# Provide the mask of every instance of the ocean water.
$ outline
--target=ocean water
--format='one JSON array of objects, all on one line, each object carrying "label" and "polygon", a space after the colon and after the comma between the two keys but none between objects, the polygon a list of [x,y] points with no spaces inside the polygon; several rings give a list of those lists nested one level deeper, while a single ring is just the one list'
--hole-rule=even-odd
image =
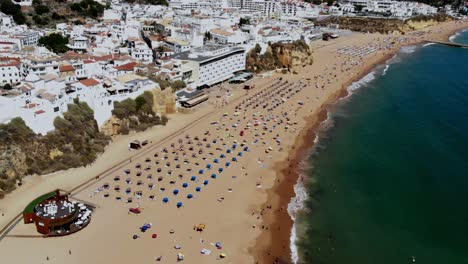
[{"label": "ocean water", "polygon": [[[376,69],[365,82],[351,86],[353,95],[343,100],[331,110],[329,128],[322,132],[308,162],[313,166],[304,172],[311,180],[306,188],[309,198],[304,206],[308,209],[296,217],[300,263],[327,264],[396,264],[400,263],[451,264],[468,263],[468,49],[455,48],[438,45],[426,45],[404,49],[391,62]],[[455,42],[468,43],[468,31],[454,37]]]}]

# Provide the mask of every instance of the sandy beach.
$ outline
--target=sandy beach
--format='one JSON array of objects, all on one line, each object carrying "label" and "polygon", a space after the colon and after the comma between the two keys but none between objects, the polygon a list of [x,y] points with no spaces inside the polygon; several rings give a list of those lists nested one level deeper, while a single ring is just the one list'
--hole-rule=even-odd
[{"label": "sandy beach", "polygon": [[[445,40],[456,31],[468,27],[468,21],[456,21],[427,28],[404,36],[357,33],[328,42],[316,41],[313,51],[314,64],[298,70],[298,74],[274,74],[270,77],[250,80],[256,89],[247,92],[239,86],[226,85],[218,93],[223,95],[224,104],[213,99],[193,113],[171,115],[167,127],[155,127],[142,133],[118,136],[92,166],[74,169],[45,176],[28,176],[21,187],[0,201],[0,229],[23,210],[24,206],[37,196],[57,188],[72,191],[72,196],[96,205],[90,225],[80,232],[60,238],[31,238],[22,236],[37,235],[33,225],[18,224],[0,242],[0,259],[6,263],[159,263],[154,260],[160,256],[160,263],[177,263],[177,253],[184,254],[186,263],[288,263],[290,259],[290,238],[292,222],[286,208],[294,194],[293,186],[298,180],[298,167],[304,155],[311,147],[315,129],[326,116],[328,106],[347,94],[346,89],[351,83],[363,77],[377,65],[384,63],[404,45],[414,45],[426,40]],[[129,151],[127,145],[132,139],[149,140],[150,144],[139,151]],[[142,214],[129,214],[129,208],[141,207]],[[146,223],[152,223],[152,228],[142,233],[139,228]],[[194,231],[194,225],[203,224],[207,227],[201,232]],[[204,249],[211,254],[200,254]],[[221,242],[221,248],[214,245]]]}]

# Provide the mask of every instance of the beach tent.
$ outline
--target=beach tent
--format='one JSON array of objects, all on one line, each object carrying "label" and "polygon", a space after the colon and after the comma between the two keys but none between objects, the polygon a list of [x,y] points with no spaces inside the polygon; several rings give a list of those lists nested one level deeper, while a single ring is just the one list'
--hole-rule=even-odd
[{"label": "beach tent", "polygon": [[182,202],[178,202],[177,204],[177,208],[179,208],[183,206],[183,203]]},{"label": "beach tent", "polygon": [[203,183],[204,185],[208,185],[209,181],[207,180],[206,179]]},{"label": "beach tent", "polygon": [[182,187],[187,188],[188,187],[188,183],[183,183]]},{"label": "beach tent", "polygon": [[191,181],[194,181],[198,178],[196,176],[192,176],[191,179]]},{"label": "beach tent", "polygon": [[163,203],[168,203],[169,202],[169,198],[165,197],[162,199]]},{"label": "beach tent", "polygon": [[178,188],[177,190],[176,188],[173,192],[174,195],[177,195],[179,192]]},{"label": "beach tent", "polygon": [[196,187],[196,191],[199,192],[201,191],[201,187]]},{"label": "beach tent", "polygon": [[214,174],[214,172],[211,176],[211,178],[216,179],[217,178],[217,174]]},{"label": "beach tent", "polygon": [[192,194],[188,194],[187,197],[189,199],[193,198],[193,195]]}]

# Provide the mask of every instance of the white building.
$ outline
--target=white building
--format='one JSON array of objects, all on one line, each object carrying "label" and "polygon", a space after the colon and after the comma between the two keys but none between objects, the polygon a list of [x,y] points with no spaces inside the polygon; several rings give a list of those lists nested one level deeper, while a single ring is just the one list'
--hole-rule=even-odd
[{"label": "white building", "polygon": [[6,60],[1,60],[0,63],[0,85],[5,85],[3,84],[8,83],[10,84],[19,82],[23,79],[23,75],[21,63],[19,60],[15,59],[10,59]]},{"label": "white building", "polygon": [[185,52],[176,55],[172,58],[181,62],[182,80],[192,87],[201,87],[210,86],[221,82],[233,77],[235,72],[245,70],[245,65],[246,57],[244,48],[236,47],[229,47],[211,44],[208,44],[202,47],[193,49],[191,52]]}]

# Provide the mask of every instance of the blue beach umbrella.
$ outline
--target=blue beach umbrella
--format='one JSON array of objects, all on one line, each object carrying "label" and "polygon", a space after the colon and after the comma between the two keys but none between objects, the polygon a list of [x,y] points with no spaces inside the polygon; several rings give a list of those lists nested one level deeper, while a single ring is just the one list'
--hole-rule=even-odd
[{"label": "blue beach umbrella", "polygon": [[244,151],[248,152],[249,150],[249,148],[248,147],[244,147]]},{"label": "blue beach umbrella", "polygon": [[237,160],[236,156],[235,158],[234,156],[232,159],[233,162],[236,162]]},{"label": "blue beach umbrella", "polygon": [[182,202],[178,202],[177,204],[177,208],[179,208],[183,206],[183,203]]},{"label": "blue beach umbrella", "polygon": [[191,179],[191,181],[194,181],[198,178],[196,176],[192,176]]},{"label": "blue beach umbrella", "polygon": [[243,155],[241,151],[240,153],[239,151],[238,156],[242,157],[242,155]]},{"label": "blue beach umbrella", "polygon": [[225,158],[225,156],[226,155],[222,154],[221,153],[220,158]]},{"label": "blue beach umbrella", "polygon": [[206,168],[209,169],[213,168],[212,167],[212,165],[211,164],[207,164]]},{"label": "blue beach umbrella", "polygon": [[199,172],[199,174],[203,174],[204,172],[204,170],[200,169]]},{"label": "blue beach umbrella", "polygon": [[188,187],[188,183],[183,183],[182,187],[187,188]]},{"label": "blue beach umbrella", "polygon": [[219,160],[218,159],[214,159],[213,162],[215,163],[219,163]]},{"label": "blue beach umbrella", "polygon": [[233,151],[231,149],[227,149],[227,153],[231,153]]},{"label": "blue beach umbrella", "polygon": [[220,172],[223,172],[224,169],[223,168],[219,168],[218,171],[218,172],[222,173]]},{"label": "blue beach umbrella", "polygon": [[189,199],[193,198],[193,195],[192,194],[188,194],[187,197]]},{"label": "blue beach umbrella", "polygon": [[225,166],[228,167],[230,166],[230,162],[226,162]]},{"label": "blue beach umbrella", "polygon": [[232,147],[232,149],[236,149],[237,145],[238,144],[233,144]]},{"label": "blue beach umbrella", "polygon": [[207,180],[206,179],[203,183],[204,185],[208,185],[209,181]]},{"label": "blue beach umbrella", "polygon": [[179,192],[178,188],[177,190],[176,188],[173,192],[174,195],[177,195]]},{"label": "blue beach umbrella", "polygon": [[164,203],[168,203],[169,202],[169,198],[165,197],[162,199],[163,204]]},{"label": "blue beach umbrella", "polygon": [[213,173],[211,176],[211,178],[216,179],[217,178],[217,174]]},{"label": "blue beach umbrella", "polygon": [[196,187],[196,191],[199,192],[201,191],[201,187]]}]

